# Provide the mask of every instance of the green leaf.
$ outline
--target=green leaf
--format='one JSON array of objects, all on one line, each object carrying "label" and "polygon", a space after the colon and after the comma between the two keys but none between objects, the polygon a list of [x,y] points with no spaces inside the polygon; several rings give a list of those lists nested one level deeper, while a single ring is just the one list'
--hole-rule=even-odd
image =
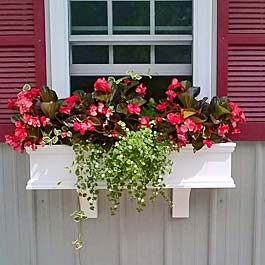
[{"label": "green leaf", "polygon": [[58,99],[57,95],[55,91],[46,86],[44,86],[40,91],[41,98],[42,102],[56,102]]},{"label": "green leaf", "polygon": [[214,114],[217,119],[219,119],[222,115],[229,114],[230,114],[230,111],[223,107],[218,104],[215,106],[215,110]]},{"label": "green leaf", "polygon": [[82,90],[78,89],[78,90],[73,91],[73,95],[77,95],[78,96],[83,97],[87,94]]},{"label": "green leaf", "polygon": [[184,108],[195,108],[196,106],[196,101],[191,95],[186,92],[182,93],[178,96],[178,97],[182,104],[183,104]]},{"label": "green leaf", "polygon": [[183,86],[187,89],[189,89],[192,85],[192,83],[191,82],[187,80],[182,80],[184,81],[181,81],[182,86]]},{"label": "green leaf", "polygon": [[96,91],[92,93],[93,98],[95,98],[97,100],[105,102],[108,102],[110,98],[110,94],[104,94],[104,93],[100,91]]},{"label": "green leaf", "polygon": [[31,86],[29,84],[25,84],[22,89],[23,91],[27,91],[31,89]]},{"label": "green leaf", "polygon": [[61,130],[56,130],[58,129],[54,128],[54,133],[57,137],[58,136],[61,134]]},{"label": "green leaf", "polygon": [[193,98],[197,97],[200,93],[200,87],[190,87],[187,89],[187,93],[193,97]]},{"label": "green leaf", "polygon": [[20,114],[15,114],[17,115],[13,115],[11,118],[11,121],[14,123],[19,121],[23,121],[23,116]]},{"label": "green leaf", "polygon": [[60,106],[59,105],[57,102],[41,102],[40,106],[41,108],[41,109],[45,115],[51,119],[54,119],[58,111]]},{"label": "green leaf", "polygon": [[59,139],[58,136],[54,136],[52,139],[52,144],[56,144],[57,143]]},{"label": "green leaf", "polygon": [[211,121],[216,125],[220,124],[220,121],[216,119],[215,118],[211,113],[210,115]]},{"label": "green leaf", "polygon": [[194,140],[192,141],[192,145],[195,151],[197,151],[201,149],[204,145],[203,143],[203,139],[199,138],[201,139]]},{"label": "green leaf", "polygon": [[127,103],[135,105],[141,106],[146,103],[146,100],[144,99],[140,96],[135,96],[132,98],[127,100]]},{"label": "green leaf", "polygon": [[192,116],[196,114],[196,110],[194,109],[184,109],[182,115],[183,113],[184,119],[185,119]]},{"label": "green leaf", "polygon": [[127,108],[127,104],[125,103],[121,103],[117,105],[116,110],[118,113],[121,113],[126,115],[128,112]]}]

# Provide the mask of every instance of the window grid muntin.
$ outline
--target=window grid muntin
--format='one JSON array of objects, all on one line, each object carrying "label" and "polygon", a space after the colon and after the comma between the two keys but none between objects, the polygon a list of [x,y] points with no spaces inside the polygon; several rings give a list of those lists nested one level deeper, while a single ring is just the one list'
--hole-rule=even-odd
[{"label": "window grid muntin", "polygon": [[[150,0],[150,34],[146,35],[136,34],[123,35],[113,34],[113,15],[112,2],[117,1],[130,1],[128,0],[90,0],[93,1],[102,1],[107,2],[108,35],[71,35],[71,17],[70,3],[69,6],[69,30],[70,34],[69,38],[70,46],[77,45],[109,45],[109,65],[104,65],[92,64],[80,64],[72,65],[72,52],[70,47],[70,75],[75,76],[81,75],[85,76],[102,75],[106,74],[109,75],[123,75],[126,71],[126,69],[141,73],[147,73],[146,70],[148,70],[148,73],[162,75],[177,75],[192,76],[192,62],[189,64],[155,64],[155,45],[192,45],[192,34],[155,34],[156,29],[160,26],[155,26],[155,16],[151,14],[155,11],[155,2],[159,1],[192,2],[192,0]],[[139,43],[145,45],[150,45],[150,64],[122,64],[124,65],[114,64],[113,45],[139,45]],[[192,26],[168,26],[168,28],[176,29],[181,28],[187,28],[192,29]],[[69,2],[85,2],[89,0],[69,0]],[[147,1],[145,0],[133,0],[136,1]]]}]

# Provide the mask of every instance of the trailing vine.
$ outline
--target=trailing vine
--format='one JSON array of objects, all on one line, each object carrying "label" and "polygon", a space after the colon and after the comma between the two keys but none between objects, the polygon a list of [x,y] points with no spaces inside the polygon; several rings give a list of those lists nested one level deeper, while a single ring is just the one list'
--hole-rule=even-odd
[{"label": "trailing vine", "polygon": [[111,204],[111,213],[115,214],[120,202],[120,198],[126,189],[131,197],[135,202],[137,211],[142,211],[146,204],[147,188],[150,187],[153,189],[152,195],[149,199],[154,200],[159,195],[163,196],[168,202],[169,200],[165,194],[163,178],[165,174],[170,173],[171,167],[171,161],[167,158],[173,147],[169,140],[163,140],[161,135],[149,128],[144,128],[138,131],[130,131],[108,151],[104,150],[100,145],[90,143],[84,144],[75,144],[73,148],[75,152],[75,159],[73,165],[77,179],[77,185],[79,196],[85,197],[89,202],[91,210],[93,210],[94,201],[97,199],[98,193],[97,185],[100,181],[106,183],[108,192],[108,197]]}]

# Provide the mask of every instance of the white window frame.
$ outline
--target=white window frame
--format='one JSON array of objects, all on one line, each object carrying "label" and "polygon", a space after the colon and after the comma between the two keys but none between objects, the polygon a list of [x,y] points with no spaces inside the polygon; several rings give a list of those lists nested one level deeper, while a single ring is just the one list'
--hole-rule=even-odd
[{"label": "white window frame", "polygon": [[[49,83],[58,93],[59,97],[67,97],[70,93],[70,71],[69,30],[68,0],[45,0],[46,24],[46,38],[47,62],[49,77]],[[213,40],[212,36],[213,32],[213,7],[212,0],[193,0],[193,52],[192,67],[193,85],[201,87],[201,96],[211,97],[214,71],[213,70]]]}]

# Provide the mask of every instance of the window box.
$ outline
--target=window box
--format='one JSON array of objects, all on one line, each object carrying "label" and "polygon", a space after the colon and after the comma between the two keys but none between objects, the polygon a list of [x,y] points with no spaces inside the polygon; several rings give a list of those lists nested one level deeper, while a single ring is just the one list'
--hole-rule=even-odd
[{"label": "window box", "polygon": [[[173,202],[178,200],[173,209],[173,217],[188,217],[189,213],[189,197],[191,188],[231,188],[236,187],[231,176],[231,153],[235,150],[236,143],[223,143],[221,144],[216,144],[210,149],[204,147],[203,149],[194,154],[190,145],[178,152],[174,152],[170,155],[173,162],[172,173],[165,177],[166,188],[173,188]],[[71,166],[74,156],[74,152],[70,146],[62,145],[55,145],[42,147],[36,151],[26,150],[30,157],[30,179],[27,184],[27,190],[70,189],[75,189],[76,181],[74,173],[70,174],[68,167]],[[102,189],[107,188],[101,183],[98,188]],[[81,207],[85,207],[85,201],[81,201]],[[96,217],[96,213],[91,213],[89,217]]]}]

